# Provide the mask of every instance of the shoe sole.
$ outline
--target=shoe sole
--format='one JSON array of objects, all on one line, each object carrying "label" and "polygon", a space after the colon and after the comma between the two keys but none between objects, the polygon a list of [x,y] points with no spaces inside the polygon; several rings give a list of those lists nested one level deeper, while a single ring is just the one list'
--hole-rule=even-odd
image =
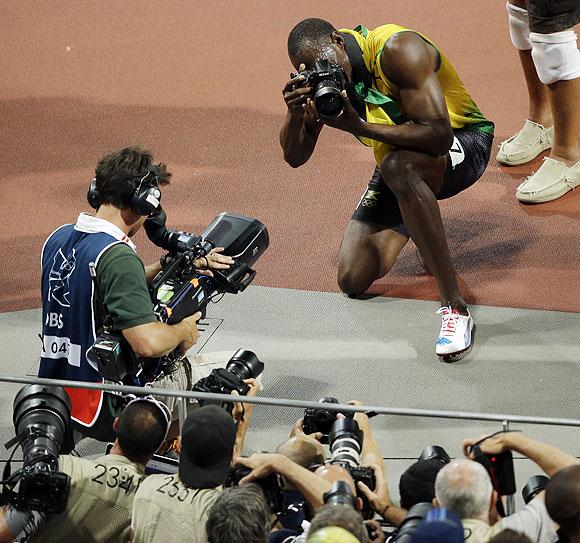
[{"label": "shoe sole", "polygon": [[476,327],[474,323],[471,332],[471,341],[469,347],[461,351],[456,351],[458,352],[448,354],[438,355],[439,359],[445,363],[453,363],[458,361],[462,359],[470,353],[472,349],[474,342],[475,333]]},{"label": "shoe sole", "polygon": [[496,160],[501,164],[509,166],[515,166],[527,163],[533,160],[543,152],[549,149],[553,146],[551,144],[543,147],[541,151],[540,151],[535,155],[531,157],[526,157],[522,159],[516,160],[512,160],[508,158],[504,158],[500,159],[499,156],[496,156]]}]

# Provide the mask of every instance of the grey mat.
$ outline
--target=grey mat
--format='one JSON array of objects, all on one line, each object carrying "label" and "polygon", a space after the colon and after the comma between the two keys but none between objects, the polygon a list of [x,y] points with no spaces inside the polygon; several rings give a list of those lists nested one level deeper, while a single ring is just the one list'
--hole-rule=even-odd
[{"label": "grey mat", "polygon": [[[254,351],[266,365],[263,380],[266,396],[311,400],[333,395],[340,400],[357,399],[369,404],[397,407],[486,412],[569,418],[580,418],[578,395],[580,388],[580,347],[577,340],[580,327],[580,314],[476,306],[471,308],[477,327],[475,347],[470,356],[461,362],[450,365],[439,362],[434,353],[434,341],[439,325],[434,302],[379,298],[354,301],[338,294],[300,291],[262,287],[251,287],[240,295],[226,295],[219,303],[208,306],[209,328],[200,338],[202,352],[233,350],[241,347]],[[385,457],[402,459],[389,461],[392,471],[391,486],[395,494],[398,475],[427,444],[441,444],[452,455],[459,455],[462,438],[500,429],[496,423],[388,416],[373,418],[376,436]],[[12,375],[34,373],[40,345],[37,337],[40,319],[39,310],[0,314],[1,373]],[[290,426],[301,414],[299,410],[283,407],[257,407],[246,442],[247,452],[272,449],[287,436]],[[580,456],[580,428],[519,425],[527,434],[557,445],[576,456]],[[19,386],[2,384],[0,427],[0,439],[7,440],[12,433],[11,402]],[[524,460],[517,462],[523,477],[539,471]]]}]

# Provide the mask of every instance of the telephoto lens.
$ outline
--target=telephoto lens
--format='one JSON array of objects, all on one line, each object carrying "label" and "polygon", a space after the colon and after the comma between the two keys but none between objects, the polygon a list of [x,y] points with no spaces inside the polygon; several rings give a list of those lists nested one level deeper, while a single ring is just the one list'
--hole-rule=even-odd
[{"label": "telephoto lens", "polygon": [[238,349],[231,358],[226,365],[226,370],[232,373],[242,380],[258,377],[264,370],[264,365],[253,352],[242,349]]},{"label": "telephoto lens", "polygon": [[71,409],[70,398],[62,388],[54,386],[28,385],[19,391],[15,398],[13,418],[17,437],[23,452],[23,467],[19,475],[19,492],[11,502],[18,510],[34,510],[56,514],[64,511],[67,503],[70,486],[70,477],[58,471],[58,457],[70,419]]},{"label": "telephoto lens", "polygon": [[435,445],[431,445],[424,448],[419,457],[418,461],[430,460],[432,459],[440,461],[443,464],[447,464],[450,462],[450,458],[448,454],[443,447]]},{"label": "telephoto lens", "polygon": [[433,509],[433,504],[426,502],[420,502],[410,508],[405,518],[401,524],[394,540],[395,543],[411,543],[412,537],[414,533],[427,516],[430,510]]},{"label": "telephoto lens", "polygon": [[329,440],[331,456],[331,463],[336,464],[342,464],[354,468],[360,466],[360,455],[362,447],[363,435],[356,420],[349,418],[338,419],[334,422],[329,435]]},{"label": "telephoto lens", "polygon": [[52,461],[57,459],[70,419],[71,405],[69,396],[62,388],[54,386],[28,385],[20,390],[14,399],[13,418],[16,435],[23,438],[22,446],[25,466],[32,464],[37,460]]},{"label": "telephoto lens", "polygon": [[323,495],[323,500],[325,504],[338,505],[347,505],[357,510],[356,496],[352,492],[347,482],[345,481],[335,481],[332,485],[331,489]]}]

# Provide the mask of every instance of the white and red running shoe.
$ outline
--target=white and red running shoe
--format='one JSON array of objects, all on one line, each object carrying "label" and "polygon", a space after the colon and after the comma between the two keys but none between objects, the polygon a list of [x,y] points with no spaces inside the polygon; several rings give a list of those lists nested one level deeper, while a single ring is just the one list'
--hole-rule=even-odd
[{"label": "white and red running shoe", "polygon": [[454,362],[464,357],[470,351],[472,344],[472,332],[474,327],[474,323],[469,311],[467,316],[461,315],[454,309],[448,306],[440,308],[436,313],[442,316],[442,323],[440,332],[436,342],[436,354],[445,362]]}]

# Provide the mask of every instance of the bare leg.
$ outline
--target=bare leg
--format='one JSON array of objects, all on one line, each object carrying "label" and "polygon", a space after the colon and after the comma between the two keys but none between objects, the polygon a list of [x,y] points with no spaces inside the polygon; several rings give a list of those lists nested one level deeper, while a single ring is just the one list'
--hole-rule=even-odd
[{"label": "bare leg", "polygon": [[461,314],[467,315],[467,307],[459,289],[446,238],[436,197],[443,181],[443,176],[448,157],[433,157],[426,154],[411,151],[401,150],[392,152],[382,161],[381,170],[383,179],[396,196],[405,224],[423,259],[436,279],[439,288],[441,304],[445,306],[449,305]]},{"label": "bare leg", "polygon": [[550,104],[550,95],[548,87],[542,83],[539,79],[532,59],[531,50],[518,50],[520,60],[524,74],[529,98],[529,106],[528,119],[542,125],[547,128],[553,125],[552,114],[552,110]]},{"label": "bare leg", "polygon": [[380,225],[351,220],[347,228],[341,245],[338,270],[338,282],[342,291],[351,296],[359,295],[365,292],[374,281],[386,275],[393,265],[398,255],[408,240],[407,237],[391,229],[386,229]]},{"label": "bare leg", "polygon": [[554,141],[550,157],[565,163],[570,166],[580,160],[580,146],[579,142],[580,130],[580,78],[569,80],[562,80],[549,85],[550,99],[554,121]]},{"label": "bare leg", "polygon": [[[547,128],[553,125],[548,89],[539,79],[534,65],[531,53],[531,49],[527,50],[518,49],[520,61],[524,73],[529,99],[529,106],[528,119],[542,125]],[[527,5],[525,0],[510,0],[510,4],[527,10]]]}]

